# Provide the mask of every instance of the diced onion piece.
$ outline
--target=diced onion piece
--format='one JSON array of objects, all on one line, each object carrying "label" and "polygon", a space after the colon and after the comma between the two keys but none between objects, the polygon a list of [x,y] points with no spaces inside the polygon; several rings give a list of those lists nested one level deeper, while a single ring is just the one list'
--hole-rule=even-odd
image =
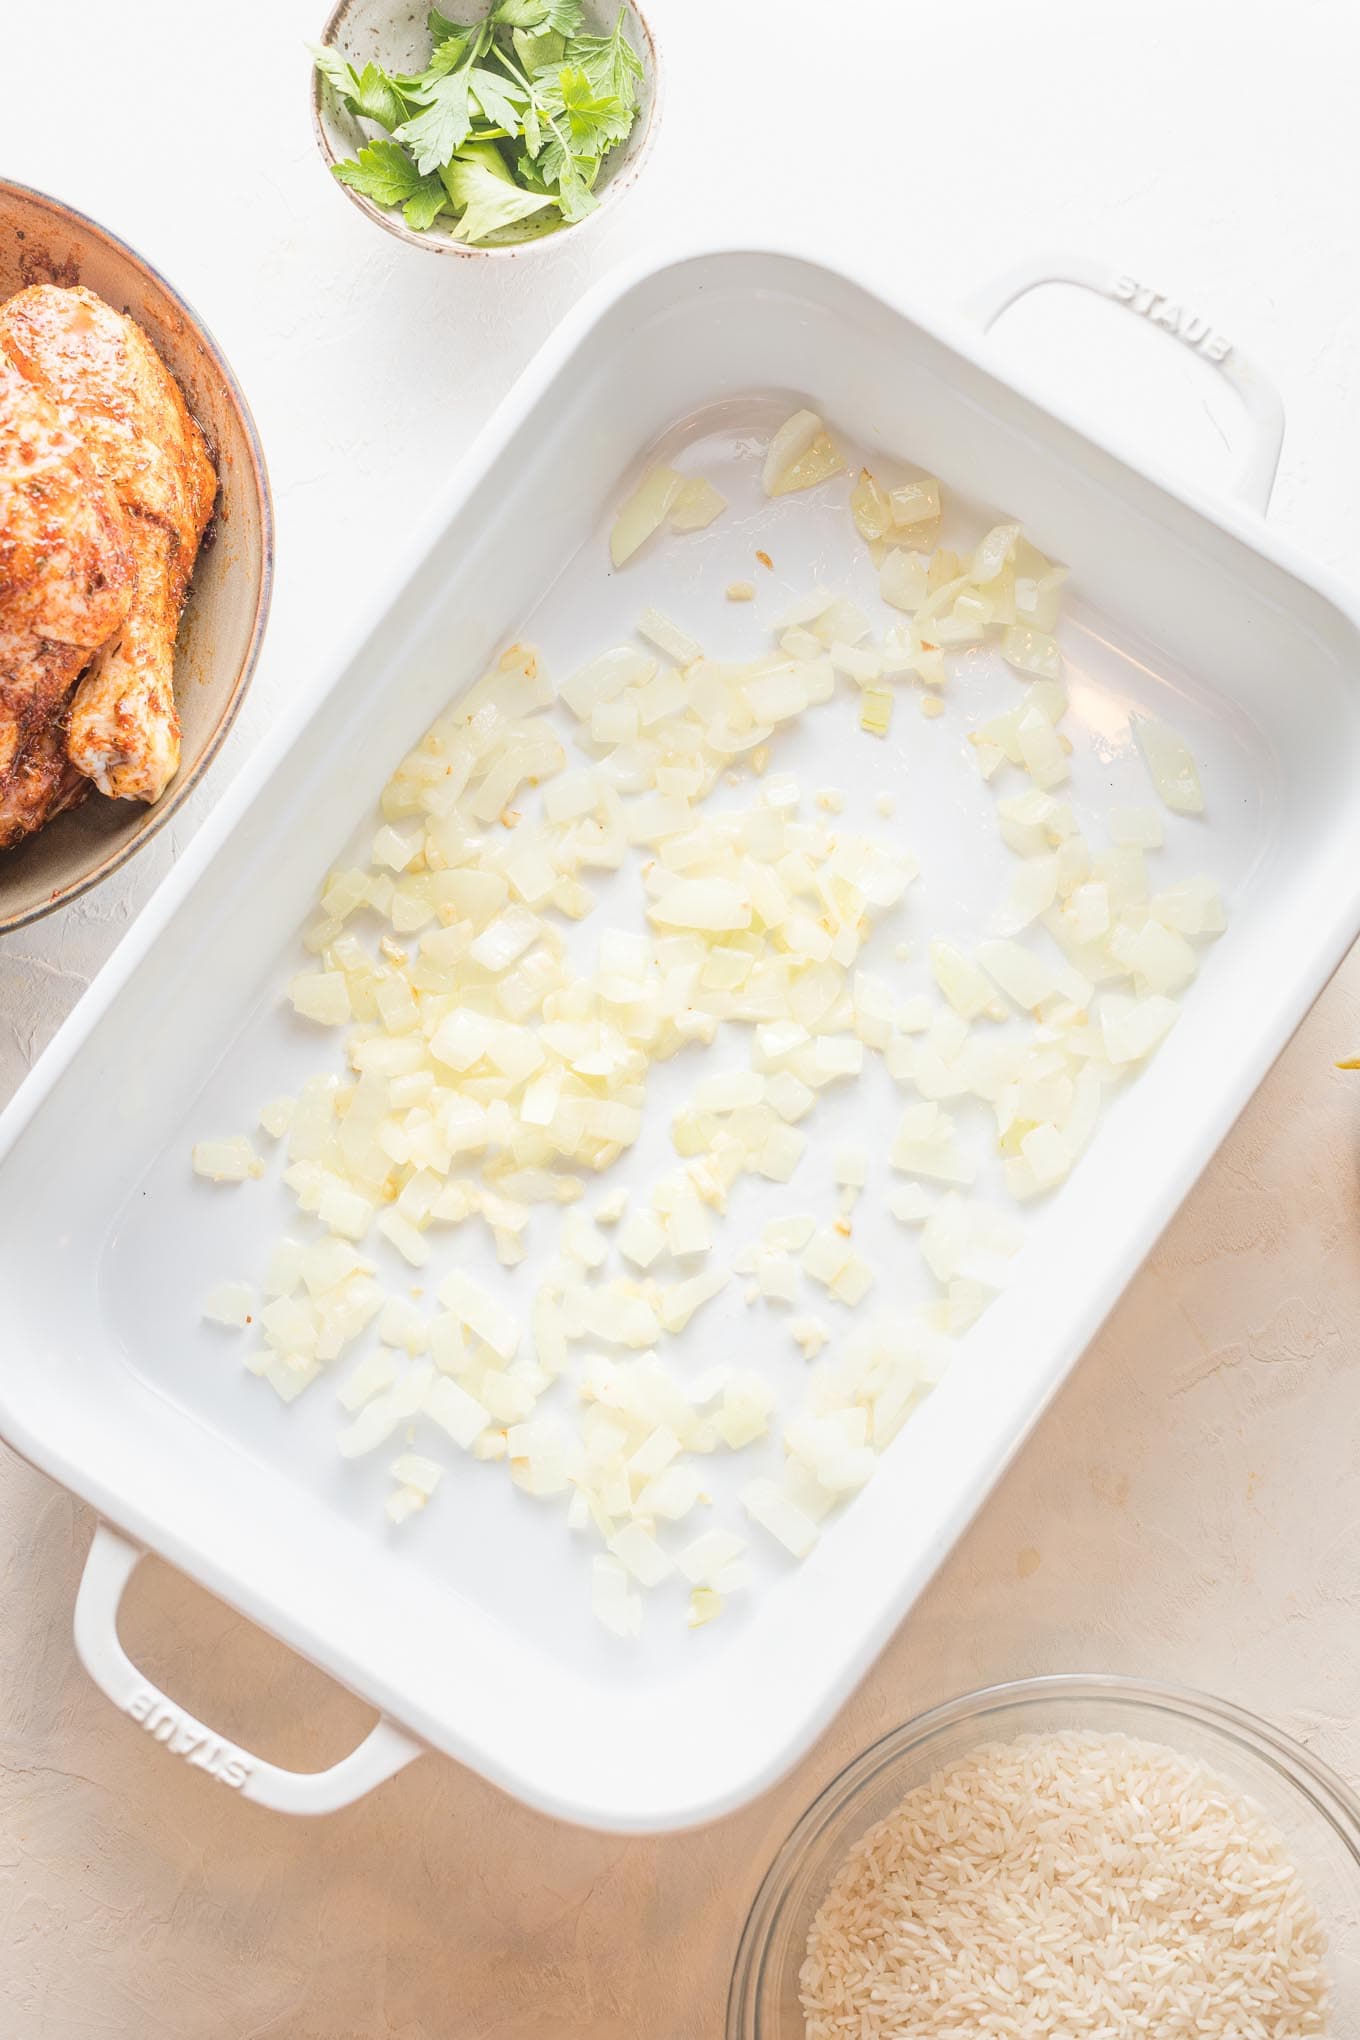
[{"label": "diced onion piece", "polygon": [[589,720],[595,708],[602,704],[615,701],[627,688],[645,684],[656,671],[656,661],[633,646],[620,646],[599,655],[569,679],[560,690],[561,698],[580,720]]},{"label": "diced onion piece", "polygon": [[652,607],[642,612],[638,622],[638,633],[682,667],[688,666],[703,657],[703,647],[663,613]]},{"label": "diced onion piece", "polygon": [[672,1561],[650,1533],[639,1522],[625,1524],[611,1539],[611,1551],[638,1583],[649,1589],[659,1584],[671,1575],[674,1569]]},{"label": "diced onion piece", "polygon": [[932,1200],[919,1184],[910,1183],[892,1188],[887,1192],[885,1201],[892,1216],[901,1223],[911,1225],[922,1223],[928,1220],[935,1206]]},{"label": "diced onion piece", "polygon": [[619,1253],[645,1272],[665,1249],[667,1244],[667,1231],[653,1213],[644,1210],[636,1210],[629,1215],[621,1227],[618,1237]]},{"label": "diced onion piece", "polygon": [[658,528],[672,512],[685,485],[685,478],[668,466],[660,465],[646,473],[636,490],[623,504],[612,527],[610,537],[610,555],[615,568],[621,567]]},{"label": "diced onion piece", "polygon": [[902,1172],[952,1184],[970,1185],[976,1177],[975,1164],[956,1140],[952,1119],[937,1103],[927,1101],[905,1107],[890,1153],[891,1165]]},{"label": "diced onion piece", "polygon": [[700,1498],[703,1487],[703,1477],[694,1467],[672,1465],[647,1481],[638,1492],[635,1506],[641,1516],[664,1521],[679,1521],[693,1510]]},{"label": "diced onion piece", "polygon": [[900,530],[937,521],[941,513],[940,484],[935,478],[923,477],[894,487],[889,493],[893,525]]},{"label": "diced onion piece", "polygon": [[746,1543],[743,1538],[729,1531],[715,1529],[703,1533],[677,1553],[675,1562],[677,1569],[695,1587],[712,1586],[721,1573],[745,1552]]},{"label": "diced onion piece", "polygon": [[397,1211],[388,1209],[377,1218],[377,1230],[386,1237],[410,1265],[418,1268],[427,1265],[430,1253],[430,1245],[421,1232]]},{"label": "diced onion piece", "polygon": [[1015,669],[1054,681],[1060,680],[1062,668],[1060,651],[1056,641],[1051,635],[1024,623],[1004,627],[1001,636],[1002,657]]},{"label": "diced onion piece", "polygon": [[1133,734],[1153,784],[1166,806],[1174,812],[1185,814],[1200,814],[1205,806],[1196,762],[1183,740],[1165,724],[1148,716],[1134,715],[1131,720]]},{"label": "diced onion piece", "polygon": [[799,1346],[804,1358],[810,1360],[814,1359],[827,1343],[830,1335],[825,1325],[813,1315],[790,1318],[788,1325],[789,1334]]},{"label": "diced onion piece", "polygon": [[931,941],[929,953],[932,975],[951,1006],[964,1020],[971,1020],[987,1010],[994,996],[993,986],[983,971],[949,942]]},{"label": "diced onion piece", "polygon": [[880,594],[885,602],[906,613],[913,613],[923,607],[929,596],[928,575],[929,562],[927,554],[895,548],[888,552],[879,571]]},{"label": "diced onion piece", "polygon": [[862,1256],[852,1253],[828,1286],[830,1294],[849,1307],[854,1308],[861,1302],[876,1279],[872,1266]]},{"label": "diced onion piece", "polygon": [[273,1138],[280,1139],[289,1131],[297,1102],[291,1096],[280,1096],[266,1103],[260,1110],[258,1117],[261,1128]]},{"label": "diced onion piece", "polygon": [[740,1500],[747,1513],[795,1557],[805,1557],[816,1542],[819,1533],[817,1523],[792,1501],[774,1480],[762,1476],[750,1482],[740,1490]]},{"label": "diced onion piece", "polygon": [[1143,1060],[1157,1047],[1176,1020],[1179,1010],[1175,1000],[1155,993],[1137,1000],[1122,994],[1108,993],[1099,1002],[1099,1020],[1106,1056],[1111,1063],[1121,1065]]},{"label": "diced onion piece", "polygon": [[1173,995],[1183,989],[1197,973],[1197,958],[1185,937],[1155,919],[1150,918],[1137,930],[1119,929],[1109,943],[1110,951],[1137,977],[1137,990]]},{"label": "diced onion piece", "polygon": [[608,1554],[598,1554],[592,1559],[591,1578],[591,1605],[595,1617],[612,1634],[624,1640],[640,1634],[642,1615],[641,1598],[630,1585],[628,1572],[619,1559]]},{"label": "diced onion piece", "polygon": [[255,1310],[255,1294],[249,1285],[241,1282],[225,1282],[214,1287],[204,1299],[202,1314],[205,1319],[231,1328],[243,1328],[250,1324]]},{"label": "diced onion piece", "polygon": [[708,932],[738,931],[749,926],[752,918],[751,904],[740,886],[729,880],[714,878],[678,879],[648,910],[649,918],[664,927],[693,929]]},{"label": "diced onion piece", "polygon": [[774,434],[769,444],[762,470],[762,485],[767,496],[775,496],[786,492],[788,488],[802,486],[796,482],[790,484],[787,478],[807,456],[823,430],[822,418],[809,410],[803,409],[792,414]]},{"label": "diced onion piece", "polygon": [[391,1476],[401,1485],[415,1490],[426,1500],[433,1494],[443,1478],[444,1470],[439,1463],[415,1452],[407,1452],[396,1459],[390,1467]]},{"label": "diced onion piece", "polygon": [[1199,877],[1177,882],[1153,896],[1149,904],[1150,914],[1167,926],[1187,935],[1209,935],[1221,933],[1227,923],[1217,883],[1210,878]]},{"label": "diced onion piece", "polygon": [[247,1136],[230,1136],[226,1138],[201,1142],[194,1145],[191,1158],[194,1172],[215,1182],[240,1182],[264,1175],[264,1167]]},{"label": "diced onion piece", "polygon": [[430,1380],[425,1391],[422,1405],[424,1413],[463,1449],[470,1449],[492,1421],[488,1409],[456,1381],[442,1373]]},{"label": "diced onion piece", "polygon": [[976,584],[983,585],[993,582],[1011,559],[1022,534],[1019,523],[1010,522],[996,525],[990,529],[974,551],[970,569],[970,577]]},{"label": "diced onion piece", "polygon": [[520,1335],[518,1323],[513,1312],[464,1271],[458,1270],[447,1276],[438,1289],[439,1300],[461,1323],[503,1360],[511,1359],[517,1350]]},{"label": "diced onion piece", "polygon": [[752,713],[760,724],[773,724],[801,714],[809,704],[808,684],[804,676],[795,667],[759,675],[747,684],[746,697]]},{"label": "diced onion piece", "polygon": [[860,726],[867,732],[880,737],[886,737],[891,723],[894,705],[894,696],[890,689],[873,686],[864,688],[861,700]]},{"label": "diced onion piece", "polygon": [[670,516],[671,530],[681,533],[689,533],[706,527],[714,521],[727,506],[727,499],[704,477],[687,478],[675,497]]},{"label": "diced onion piece", "polygon": [[662,1291],[659,1312],[662,1325],[673,1334],[683,1330],[697,1310],[725,1287],[730,1278],[726,1270],[698,1275]]},{"label": "diced onion piece", "polygon": [[397,1377],[397,1366],[388,1351],[377,1349],[360,1359],[337,1391],[337,1399],[347,1412],[354,1414],[374,1397],[390,1388]]},{"label": "diced onion piece", "polygon": [[722,1595],[710,1587],[696,1587],[691,1592],[688,1603],[687,1626],[691,1629],[701,1628],[723,1611],[724,1603]]},{"label": "diced onion piece", "polygon": [[867,468],[862,468],[850,494],[850,507],[853,520],[861,536],[867,541],[872,542],[882,539],[892,523],[892,512],[888,493],[877,481]]},{"label": "diced onion piece", "polygon": [[384,1509],[390,1521],[399,1526],[423,1510],[429,1497],[415,1486],[403,1486],[398,1488],[385,1500]]},{"label": "diced onion piece", "polygon": [[987,940],[979,945],[978,958],[984,969],[1006,995],[1020,1007],[1033,1011],[1061,990],[1060,983],[1052,967],[1031,951],[1008,939]]},{"label": "diced onion piece", "polygon": [[339,1451],[346,1459],[363,1456],[385,1442],[399,1427],[417,1414],[435,1370],[426,1363],[416,1363],[386,1391],[366,1403],[339,1439]]},{"label": "diced onion piece", "polygon": [[806,1137],[792,1125],[781,1123],[770,1128],[756,1156],[755,1165],[759,1173],[772,1181],[788,1182],[795,1172],[806,1147]]},{"label": "diced onion piece", "polygon": [[[766,481],[766,494],[780,496],[812,487],[844,470],[845,461],[835,443],[824,430],[819,430],[799,457],[784,464],[774,482]],[[768,455],[764,472],[768,475],[772,457]],[[775,450],[772,442],[771,455]]]}]

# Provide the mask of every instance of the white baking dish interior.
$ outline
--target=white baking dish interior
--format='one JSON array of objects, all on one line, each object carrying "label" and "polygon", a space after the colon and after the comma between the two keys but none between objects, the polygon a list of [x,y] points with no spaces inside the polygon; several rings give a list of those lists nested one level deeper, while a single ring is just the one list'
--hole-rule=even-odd
[{"label": "white baking dish interior", "polygon": [[[446,517],[407,585],[252,797],[232,795],[188,898],[130,946],[147,948],[91,1033],[67,1037],[3,1168],[4,1432],[39,1464],[422,1736],[546,1809],[603,1826],[658,1829],[706,1817],[751,1795],[794,1759],[871,1660],[1103,1316],[1331,967],[1353,923],[1360,861],[1360,727],[1355,628],[1341,607],[1281,565],[1259,524],[1206,514],[1090,444],[931,333],[844,279],[788,257],[713,256],[662,269],[629,287],[513,411],[487,473]],[[1073,675],[1074,790],[1085,816],[1150,794],[1127,737],[1130,705],[1166,714],[1197,752],[1210,820],[1172,824],[1162,870],[1217,874],[1231,911],[1169,1044],[1109,1117],[1072,1182],[1034,1212],[1017,1282],[961,1345],[955,1366],[803,1567],[763,1561],[761,1593],[699,1634],[685,1630],[682,1598],[654,1597],[640,1644],[618,1644],[590,1620],[586,1544],[489,1466],[459,1468],[422,1521],[394,1533],[381,1516],[387,1454],[355,1467],[335,1454],[336,1411],[324,1383],[285,1411],[198,1310],[213,1281],[255,1273],[292,1209],[282,1189],[213,1190],[188,1173],[193,1139],[252,1127],[262,1100],[292,1086],[326,1047],[279,1007],[320,878],[347,842],[362,840],[380,784],[414,738],[510,636],[531,636],[560,677],[658,603],[723,654],[761,650],[781,597],[823,578],[844,586],[851,538],[841,487],[766,505],[754,450],[794,399],[812,399],[848,439],[934,470],[975,520],[1003,510],[1074,573],[1064,640]],[[932,725],[903,699],[887,746],[865,737],[844,694],[776,750],[775,767],[848,789],[846,820],[906,837],[925,871],[873,954],[926,932],[983,933],[1008,867],[963,740],[964,715],[1015,698],[1014,677],[978,658]],[[659,450],[718,481],[733,509],[699,538],[659,543],[620,576],[607,572],[606,526],[623,488]],[[847,1137],[875,1145],[898,1102],[887,1079],[817,1108],[801,1173],[785,1190],[742,1184],[718,1253],[744,1245],[771,1210],[831,1209],[830,1151]],[[738,1282],[693,1324],[689,1353],[739,1358],[754,1341],[794,1391],[802,1364],[772,1313],[744,1309]],[[669,1111],[695,1074],[683,1059],[653,1075],[656,1127],[611,1178],[643,1188],[667,1165]],[[902,1294],[909,1238],[865,1198],[857,1231],[889,1297]],[[501,1280],[477,1245],[451,1236],[441,1251]],[[734,577],[762,582],[754,610],[723,601]],[[436,1281],[385,1262],[393,1287]],[[593,945],[608,909],[571,937]],[[873,807],[882,787],[896,795],[890,821]]]}]

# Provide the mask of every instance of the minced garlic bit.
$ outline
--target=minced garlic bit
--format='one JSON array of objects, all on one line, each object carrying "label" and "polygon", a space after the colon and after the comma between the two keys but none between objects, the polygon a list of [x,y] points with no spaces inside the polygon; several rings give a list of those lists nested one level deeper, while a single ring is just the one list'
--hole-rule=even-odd
[{"label": "minced garlic bit", "polygon": [[725,592],[727,601],[738,603],[753,601],[756,595],[755,585],[748,581],[735,581],[728,584]]}]

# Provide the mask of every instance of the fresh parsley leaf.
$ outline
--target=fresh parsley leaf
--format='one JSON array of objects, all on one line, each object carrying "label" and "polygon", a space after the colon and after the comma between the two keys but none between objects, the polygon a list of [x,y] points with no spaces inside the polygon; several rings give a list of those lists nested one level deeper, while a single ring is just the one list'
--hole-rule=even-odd
[{"label": "fresh parsley leaf", "polygon": [[521,143],[512,153],[511,174],[515,183],[522,189],[537,192],[556,201],[557,194],[549,189],[525,143]]},{"label": "fresh parsley leaf", "polygon": [[469,97],[470,78],[477,61],[490,45],[493,33],[487,20],[444,39],[437,47],[411,95],[423,109],[396,130],[397,138],[410,146],[422,175],[434,171],[449,160],[470,133],[473,115]]},{"label": "fresh parsley leaf", "polygon": [[437,7],[430,7],[427,16],[427,26],[433,42],[437,45],[451,38],[461,38],[468,33],[467,25],[456,22],[443,15]]},{"label": "fresh parsley leaf", "polygon": [[436,44],[421,83],[431,83],[479,57],[488,45],[489,36],[484,23],[476,29],[457,30]]},{"label": "fresh parsley leaf", "polygon": [[[559,204],[564,221],[571,224],[584,218],[597,207],[599,202],[593,195],[590,182],[576,163],[568,158],[559,168],[555,179]],[[545,177],[552,181],[549,171],[544,171]],[[596,166],[588,165],[591,172]]]},{"label": "fresh parsley leaf", "polygon": [[397,129],[398,138],[410,147],[422,174],[437,169],[448,160],[468,135],[472,124],[467,71],[460,70],[439,81],[438,87],[425,95],[423,110]]},{"label": "fresh parsley leaf", "polygon": [[337,179],[383,206],[388,207],[403,203],[412,197],[422,185],[422,179],[404,150],[394,141],[378,140],[362,149],[357,158],[334,164],[333,173]]},{"label": "fresh parsley leaf", "polygon": [[623,32],[625,16],[621,8],[611,35],[605,36],[575,35],[566,52],[566,62],[584,70],[596,93],[617,98],[630,108],[636,105],[638,86],[644,75],[642,60]]},{"label": "fresh parsley leaf", "polygon": [[480,66],[470,72],[470,88],[484,117],[491,125],[504,128],[508,136],[519,131],[522,107],[528,100],[527,92],[504,74]]},{"label": "fresh parsley leaf", "polygon": [[470,243],[479,242],[527,217],[545,210],[554,202],[545,194],[519,189],[502,161],[499,175],[481,157],[470,149],[462,151],[440,173],[446,191],[461,215],[453,229],[455,237]]},{"label": "fresh parsley leaf", "polygon": [[[490,175],[513,185],[515,181],[513,172],[506,162],[500,149],[494,141],[474,141],[466,144],[458,153],[457,163],[483,168]],[[454,166],[445,166],[452,171]]]},{"label": "fresh parsley leaf", "polygon": [[402,210],[405,223],[415,231],[426,231],[447,204],[447,196],[441,179],[434,173],[422,178],[414,191],[404,204]]},{"label": "fresh parsley leaf", "polygon": [[567,46],[566,37],[552,30],[539,33],[532,33],[515,28],[511,34],[511,41],[523,70],[530,75],[541,70],[555,66],[564,61]]},{"label": "fresh parsley leaf", "polygon": [[379,66],[369,62],[360,73],[334,50],[322,46],[308,45],[316,66],[350,112],[375,122],[391,131],[399,127],[410,111],[398,82]]},{"label": "fresh parsley leaf", "polygon": [[359,75],[349,102],[353,111],[361,117],[372,120],[392,132],[408,117],[409,108],[394,80],[379,66],[370,61]]},{"label": "fresh parsley leaf", "polygon": [[496,0],[490,18],[495,22],[516,29],[534,30],[546,28],[566,36],[573,34],[581,26],[581,0]]},{"label": "fresh parsley leaf", "polygon": [[563,118],[573,157],[597,157],[630,132],[634,116],[631,108],[613,94],[597,92],[584,68],[563,65],[553,73],[543,73],[535,80],[542,105],[552,114]]},{"label": "fresh parsley leaf", "polygon": [[358,81],[351,67],[337,51],[326,46],[308,43],[307,47],[316,68],[342,99],[348,100],[356,90]]}]

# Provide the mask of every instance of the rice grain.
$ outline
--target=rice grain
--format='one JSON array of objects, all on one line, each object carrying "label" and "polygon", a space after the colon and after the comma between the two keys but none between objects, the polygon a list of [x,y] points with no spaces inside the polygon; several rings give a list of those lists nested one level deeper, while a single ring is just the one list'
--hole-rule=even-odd
[{"label": "rice grain", "polygon": [[1084,1731],[992,1742],[943,1767],[861,1838],[841,1866],[813,1923],[800,1980],[808,2040],[1221,2040],[1296,2040],[1324,2032],[1328,1996],[1322,1924],[1277,1831],[1249,1801],[1198,1763],[1156,1743]]}]

